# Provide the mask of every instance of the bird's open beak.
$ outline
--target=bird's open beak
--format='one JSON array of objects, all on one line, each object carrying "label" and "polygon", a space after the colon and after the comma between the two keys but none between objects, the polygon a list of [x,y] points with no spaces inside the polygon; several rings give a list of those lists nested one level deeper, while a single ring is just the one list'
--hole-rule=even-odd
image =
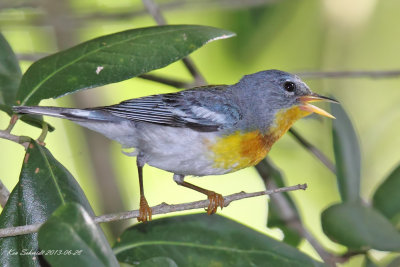
[{"label": "bird's open beak", "polygon": [[313,95],[308,95],[299,97],[300,103],[301,101],[300,109],[313,113],[313,112],[318,114],[324,116],[334,119],[335,119],[335,117],[329,113],[324,110],[317,107],[313,105],[309,104],[309,102],[324,101],[335,103],[339,103],[339,102],[331,98],[330,98],[316,94],[311,94]]}]

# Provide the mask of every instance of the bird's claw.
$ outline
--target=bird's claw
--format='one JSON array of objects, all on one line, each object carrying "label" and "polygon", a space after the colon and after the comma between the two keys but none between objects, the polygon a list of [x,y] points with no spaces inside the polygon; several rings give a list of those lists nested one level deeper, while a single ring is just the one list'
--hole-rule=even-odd
[{"label": "bird's claw", "polygon": [[137,219],[140,222],[146,222],[152,220],[152,210],[149,206],[145,197],[143,196],[141,196],[140,201],[139,215]]},{"label": "bird's claw", "polygon": [[216,213],[218,206],[222,209],[224,206],[224,197],[220,194],[211,191],[207,194],[209,201],[209,203],[208,208],[204,209],[206,210],[208,215],[212,215],[212,214]]}]

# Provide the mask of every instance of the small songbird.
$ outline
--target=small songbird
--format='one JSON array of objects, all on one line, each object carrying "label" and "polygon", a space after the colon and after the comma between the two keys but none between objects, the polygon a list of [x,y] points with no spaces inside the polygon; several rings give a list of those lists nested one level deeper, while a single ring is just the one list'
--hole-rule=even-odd
[{"label": "small songbird", "polygon": [[16,106],[13,108],[16,113],[45,115],[67,119],[102,134],[111,139],[121,143],[124,148],[135,148],[129,156],[137,156],[137,162],[140,190],[140,205],[138,221],[144,222],[151,219],[152,212],[144,195],[143,182],[143,166],[147,164],[172,173],[174,181],[179,185],[193,189],[208,196],[210,202],[207,211],[208,215],[215,213],[218,206],[224,207],[224,198],[219,194],[184,181],[186,175],[200,176],[225,174],[255,165],[266,157],[272,146],[297,120],[314,112],[331,118],[335,118],[325,111],[308,103],[314,101],[323,101],[338,102],[330,98],[313,93],[299,77],[279,70],[268,70],[245,76],[235,85],[220,85],[195,88],[173,93],[155,95],[127,100],[115,105],[82,109],[73,108]]}]

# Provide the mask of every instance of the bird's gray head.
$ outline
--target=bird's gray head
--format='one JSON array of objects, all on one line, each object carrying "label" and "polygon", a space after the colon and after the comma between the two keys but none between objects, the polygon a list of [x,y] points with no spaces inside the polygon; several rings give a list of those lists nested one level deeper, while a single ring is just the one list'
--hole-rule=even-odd
[{"label": "bird's gray head", "polygon": [[313,94],[309,88],[298,76],[285,72],[277,70],[267,70],[244,76],[237,85],[242,88],[241,91],[245,94],[249,94],[250,98],[266,100],[264,107],[271,109],[278,110],[293,107],[291,106],[301,104],[301,100],[300,97]]},{"label": "bird's gray head", "polygon": [[335,100],[315,94],[309,88],[298,76],[285,72],[277,70],[267,70],[244,76],[236,85],[232,86],[233,93],[237,95],[240,103],[246,107],[245,109],[249,111],[248,117],[258,114],[256,120],[269,124],[274,120],[276,114],[281,111],[297,106],[302,110],[310,113],[314,112],[324,116],[333,117],[332,115],[308,103],[312,101],[320,101],[322,100],[336,102]]}]

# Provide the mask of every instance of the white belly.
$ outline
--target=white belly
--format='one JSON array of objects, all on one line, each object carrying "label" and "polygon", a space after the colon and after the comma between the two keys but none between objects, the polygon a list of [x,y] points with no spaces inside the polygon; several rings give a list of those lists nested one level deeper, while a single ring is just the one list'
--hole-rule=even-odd
[{"label": "white belly", "polygon": [[152,124],[138,124],[136,130],[137,141],[136,145],[137,151],[143,153],[145,157],[145,162],[150,165],[176,174],[200,176],[223,174],[229,171],[227,170],[214,167],[213,156],[208,147],[216,140],[217,136],[215,132],[200,132],[185,128],[169,127]]}]

